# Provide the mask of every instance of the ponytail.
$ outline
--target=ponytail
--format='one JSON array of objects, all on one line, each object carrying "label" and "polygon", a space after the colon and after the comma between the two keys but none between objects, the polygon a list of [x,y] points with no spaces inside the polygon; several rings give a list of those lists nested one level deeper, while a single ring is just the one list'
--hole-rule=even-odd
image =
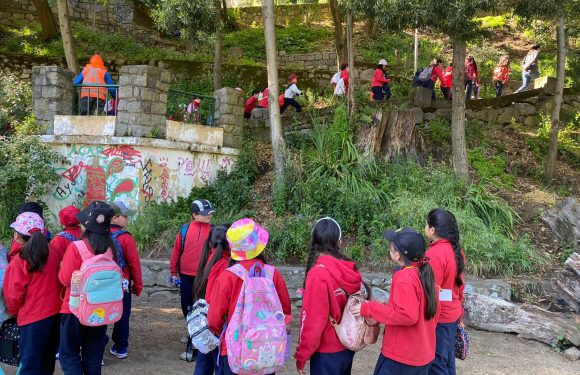
[{"label": "ponytail", "polygon": [[437,295],[436,291],[434,274],[432,268],[429,263],[425,262],[419,268],[419,276],[424,292],[426,300],[426,305],[425,316],[426,320],[430,320],[435,316],[437,309]]},{"label": "ponytail", "polygon": [[[204,245],[202,256],[199,262],[197,276],[194,281],[193,290],[194,301],[206,298],[206,292],[209,275],[213,267],[222,257],[224,251],[229,252],[229,244],[226,237],[226,232],[230,225],[220,225],[212,229],[209,236]],[[215,249],[213,257],[208,261],[209,256],[212,249]]]},{"label": "ponytail", "polygon": [[21,252],[21,256],[29,265],[28,271],[31,272],[41,271],[48,259],[49,251],[48,243],[45,237],[41,231],[37,230],[29,236],[20,235],[26,242]]},{"label": "ponytail", "polygon": [[116,248],[112,239],[110,235],[101,234],[85,230],[82,237],[83,239],[87,239],[88,242],[95,255],[104,254],[107,250],[111,249],[112,255],[115,262],[118,262],[118,251],[115,251]]},{"label": "ponytail", "polygon": [[452,213],[446,210],[440,209],[434,209],[427,215],[427,222],[428,226],[435,229],[435,232],[438,237],[448,240],[451,244],[454,252],[456,263],[456,269],[455,284],[462,287],[463,283],[462,277],[465,266],[465,260],[461,248],[459,231],[456,219]]}]

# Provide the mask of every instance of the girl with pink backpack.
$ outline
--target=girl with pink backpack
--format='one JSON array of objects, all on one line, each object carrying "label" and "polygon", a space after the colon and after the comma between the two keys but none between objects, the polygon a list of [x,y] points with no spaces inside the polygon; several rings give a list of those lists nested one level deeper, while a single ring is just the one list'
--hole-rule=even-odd
[{"label": "girl with pink backpack", "polygon": [[[117,264],[117,251],[112,251],[114,244],[110,234],[110,224],[115,212],[106,202],[95,201],[77,215],[80,223],[85,229],[81,240],[70,244],[65,253],[58,276],[60,282],[66,287],[61,309],[60,341],[59,358],[62,369],[65,375],[71,374],[100,375],[106,340],[107,325],[118,321],[122,315],[123,299],[122,278],[121,271]],[[86,291],[86,298],[79,298],[79,294],[74,290],[78,286],[72,285],[78,275],[82,275],[82,280],[78,280],[82,288],[81,293],[85,294],[85,286],[91,277],[95,277],[93,284],[107,289],[96,291],[91,296],[91,291]],[[88,303],[94,303],[93,312],[87,310]]]},{"label": "girl with pink backpack", "polygon": [[221,337],[219,365],[216,369],[216,375],[251,374],[261,375],[273,374],[283,367],[289,347],[287,329],[286,325],[291,321],[291,302],[285,281],[279,271],[274,267],[266,264],[263,252],[267,244],[269,236],[268,232],[251,219],[237,220],[226,232],[232,259],[238,262],[220,275],[212,287],[208,315],[209,328],[214,334]]},{"label": "girl with pink backpack", "polygon": [[295,354],[297,371],[304,375],[306,362],[310,361],[310,373],[318,375],[350,375],[352,370],[352,364],[355,353],[344,346],[338,336],[334,326],[336,322],[341,322],[344,309],[347,303],[349,295],[359,292],[363,281],[361,274],[352,260],[340,252],[342,233],[339,224],[333,219],[328,216],[317,221],[313,227],[311,237],[311,243],[306,268],[306,275],[302,311],[300,317],[301,325],[299,343]]}]

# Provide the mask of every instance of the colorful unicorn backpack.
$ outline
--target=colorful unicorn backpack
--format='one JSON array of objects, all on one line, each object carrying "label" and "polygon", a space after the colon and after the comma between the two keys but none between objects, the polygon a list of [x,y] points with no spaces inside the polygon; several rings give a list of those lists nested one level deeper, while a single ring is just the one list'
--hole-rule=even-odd
[{"label": "colorful unicorn backpack", "polygon": [[285,317],[273,280],[275,268],[271,266],[255,263],[249,272],[240,264],[235,265],[227,269],[243,280],[243,286],[239,295],[234,312],[225,333],[228,361],[232,372],[242,375],[261,375],[275,373],[283,368],[287,347],[287,334],[285,322]]},{"label": "colorful unicorn backpack", "polygon": [[84,241],[75,241],[74,243],[83,261],[80,270],[74,271],[71,280],[71,289],[69,305],[71,311],[79,320],[82,325],[89,326],[100,326],[114,323],[121,319],[123,311],[123,288],[122,283],[123,279],[120,268],[114,260],[111,249],[107,250],[104,254],[94,255],[88,250]]}]

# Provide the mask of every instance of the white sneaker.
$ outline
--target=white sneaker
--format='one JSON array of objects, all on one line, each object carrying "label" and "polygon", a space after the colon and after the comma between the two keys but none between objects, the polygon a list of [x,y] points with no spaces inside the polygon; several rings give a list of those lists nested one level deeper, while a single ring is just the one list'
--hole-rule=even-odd
[{"label": "white sneaker", "polygon": [[193,351],[190,351],[186,352],[182,352],[180,355],[180,359],[184,361],[187,361],[189,358],[189,362],[194,362],[196,358],[194,355]]},{"label": "white sneaker", "polygon": [[186,336],[184,336],[180,338],[180,342],[184,344],[188,343],[188,337]]}]

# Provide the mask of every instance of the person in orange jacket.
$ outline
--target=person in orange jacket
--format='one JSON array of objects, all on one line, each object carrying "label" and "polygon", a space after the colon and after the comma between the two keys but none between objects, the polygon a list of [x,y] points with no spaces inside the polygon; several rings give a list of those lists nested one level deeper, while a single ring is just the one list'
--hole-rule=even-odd
[{"label": "person in orange jacket", "polygon": [[[83,68],[82,72],[77,75],[73,81],[74,85],[113,85],[114,83],[107,69],[101,56],[95,53],[91,58],[88,64]],[[114,88],[98,87],[88,87],[81,87],[80,94],[80,115],[89,115],[96,111],[98,115],[103,113],[107,99],[107,91],[115,100],[117,92]]]},{"label": "person in orange jacket", "polygon": [[492,80],[494,84],[496,93],[496,97],[502,96],[503,86],[507,85],[510,73],[509,60],[509,56],[505,55],[500,58],[498,63],[494,69]]},{"label": "person in orange jacket", "polygon": [[51,250],[57,253],[58,258],[60,262],[64,256],[66,250],[69,244],[80,239],[82,235],[82,229],[76,216],[81,212],[77,207],[71,205],[62,209],[59,213],[59,220],[64,229],[54,237],[51,242]]}]

